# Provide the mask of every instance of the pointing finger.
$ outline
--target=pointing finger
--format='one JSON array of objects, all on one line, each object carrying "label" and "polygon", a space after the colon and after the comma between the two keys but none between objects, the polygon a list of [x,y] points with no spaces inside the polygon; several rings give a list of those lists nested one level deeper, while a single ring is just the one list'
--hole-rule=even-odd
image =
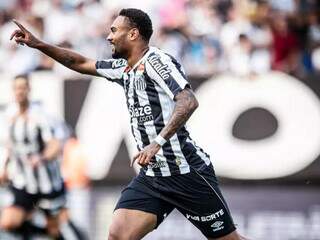
[{"label": "pointing finger", "polygon": [[13,22],[23,31],[26,32],[27,30],[25,27],[16,20],[14,18]]}]

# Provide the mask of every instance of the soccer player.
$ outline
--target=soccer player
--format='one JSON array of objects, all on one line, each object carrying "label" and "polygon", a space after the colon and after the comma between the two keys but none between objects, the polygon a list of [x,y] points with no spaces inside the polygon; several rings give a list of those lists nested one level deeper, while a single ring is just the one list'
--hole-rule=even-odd
[{"label": "soccer player", "polygon": [[[8,231],[12,231],[21,235],[27,239],[27,234],[40,233],[46,233],[58,240],[66,239],[67,235],[63,236],[63,232],[71,233],[73,239],[80,239],[81,237],[79,232],[69,220],[65,207],[65,194],[64,183],[60,173],[60,165],[58,161],[61,149],[61,145],[59,139],[54,135],[56,127],[52,125],[52,120],[47,116],[39,105],[31,102],[29,99],[30,88],[28,75],[20,75],[15,78],[13,84],[13,89],[15,98],[15,102],[9,105],[6,112],[8,123],[8,132],[7,136],[8,140],[8,155],[3,173],[0,177],[0,182],[9,181],[9,189],[12,196],[12,203],[7,207],[2,210],[0,220],[0,229]],[[29,219],[33,210],[40,209],[45,215],[47,221],[45,230],[32,224]]]},{"label": "soccer player", "polygon": [[212,164],[208,156],[191,138],[185,126],[186,122],[197,107],[198,103],[181,66],[173,57],[154,47],[149,46],[149,40],[153,32],[151,20],[146,13],[138,9],[122,9],[117,17],[111,25],[111,31],[107,38],[112,47],[112,59],[107,60],[95,61],[69,50],[50,45],[38,39],[18,22],[14,21],[19,28],[13,32],[11,38],[20,44],[35,48],[69,68],[78,72],[103,77],[122,86],[126,95],[127,105],[131,118],[131,128],[139,151],[132,161],[142,166],[140,172],[123,191],[115,209],[111,226],[109,230],[109,240],[115,240],[140,239],[156,228],[173,209],[177,209],[209,239],[230,240],[236,240],[241,239],[237,232],[228,208],[219,189]]}]

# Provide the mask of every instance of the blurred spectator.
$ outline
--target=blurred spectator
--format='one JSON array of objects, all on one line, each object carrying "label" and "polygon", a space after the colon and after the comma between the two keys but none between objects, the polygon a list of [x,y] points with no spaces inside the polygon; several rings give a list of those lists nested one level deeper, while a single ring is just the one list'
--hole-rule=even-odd
[{"label": "blurred spectator", "polygon": [[230,52],[229,59],[229,65],[231,72],[236,74],[240,76],[245,76],[251,73],[251,68],[250,70],[251,63],[252,43],[249,39],[247,35],[243,34],[240,34],[238,44],[235,45],[232,52]]},{"label": "blurred spectator", "polygon": [[[243,46],[243,41],[239,43],[239,36],[243,33],[250,46],[250,73],[263,73],[273,69],[300,76],[311,73],[316,69],[315,65],[318,61],[316,51],[319,44],[319,1],[313,0],[296,1],[292,0],[244,0],[240,1],[230,0],[167,0],[159,2],[149,2],[143,6],[150,12],[153,19],[155,33],[151,43],[166,51],[170,52],[183,63],[187,74],[195,76],[207,76],[224,71],[235,70],[233,60]],[[81,53],[94,59],[109,58],[110,54],[106,39],[109,30],[107,27],[113,16],[120,8],[129,6],[126,1],[87,0],[23,0],[5,1],[1,0],[0,5],[0,73],[5,71],[13,75],[31,72],[38,69],[53,69],[63,76],[68,78],[78,76],[72,73],[63,71],[61,67],[52,63],[50,59],[43,57],[37,52],[15,46],[8,41],[9,35],[12,31],[13,25],[10,20],[16,18],[22,20],[35,33],[51,43],[63,45],[67,43]],[[139,0],[138,6],[143,3]]]},{"label": "blurred spectator", "polygon": [[272,55],[272,69],[282,71],[290,74],[294,74],[298,70],[299,58],[299,46],[298,37],[289,27],[288,21],[287,17],[281,14],[275,14],[272,20],[273,47],[272,50],[273,57]]},{"label": "blurred spectator", "polygon": [[251,69],[253,73],[265,73],[271,69],[271,54],[270,49],[273,43],[272,34],[269,23],[270,6],[265,2],[259,2],[252,10],[250,17],[251,23],[252,25],[250,31],[248,32],[248,36],[250,40],[252,45],[251,60]]},{"label": "blurred spectator", "polygon": [[311,69],[320,72],[320,21],[319,12],[314,11],[309,14],[308,19],[308,26],[309,24],[308,33],[309,45],[311,65]]}]

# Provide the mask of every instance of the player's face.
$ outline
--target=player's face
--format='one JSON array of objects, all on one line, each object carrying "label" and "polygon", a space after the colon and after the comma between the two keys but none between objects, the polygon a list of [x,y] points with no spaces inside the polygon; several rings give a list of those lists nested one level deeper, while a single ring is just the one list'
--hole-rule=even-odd
[{"label": "player's face", "polygon": [[130,46],[129,35],[130,30],[131,30],[125,17],[121,16],[118,16],[114,21],[111,26],[111,31],[107,38],[107,39],[110,43],[112,47],[112,57],[115,58],[127,58],[129,46]]},{"label": "player's face", "polygon": [[27,80],[23,78],[19,78],[14,81],[13,89],[14,93],[14,95],[15,99],[18,104],[22,104],[27,102],[30,90]]}]

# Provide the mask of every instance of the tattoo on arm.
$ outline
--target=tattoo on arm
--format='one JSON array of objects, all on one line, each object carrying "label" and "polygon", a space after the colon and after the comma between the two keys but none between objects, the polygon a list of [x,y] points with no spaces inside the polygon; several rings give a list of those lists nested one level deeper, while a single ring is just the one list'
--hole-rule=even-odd
[{"label": "tattoo on arm", "polygon": [[86,65],[86,63],[90,60],[80,54],[77,53],[68,49],[63,48],[51,45],[44,43],[43,43],[37,48],[42,52],[68,68],[81,73],[85,73],[93,75],[96,75],[95,66],[94,62],[91,63]]},{"label": "tattoo on arm", "polygon": [[161,136],[166,139],[170,139],[177,131],[179,129],[184,125],[198,106],[198,102],[195,97],[191,89],[183,89],[176,97],[176,104],[173,112],[171,117],[169,121],[160,133]]},{"label": "tattoo on arm", "polygon": [[62,62],[61,63],[65,66],[69,67],[76,63],[76,60],[74,56],[71,56],[73,55],[69,53],[71,52],[63,52],[61,55]]}]

